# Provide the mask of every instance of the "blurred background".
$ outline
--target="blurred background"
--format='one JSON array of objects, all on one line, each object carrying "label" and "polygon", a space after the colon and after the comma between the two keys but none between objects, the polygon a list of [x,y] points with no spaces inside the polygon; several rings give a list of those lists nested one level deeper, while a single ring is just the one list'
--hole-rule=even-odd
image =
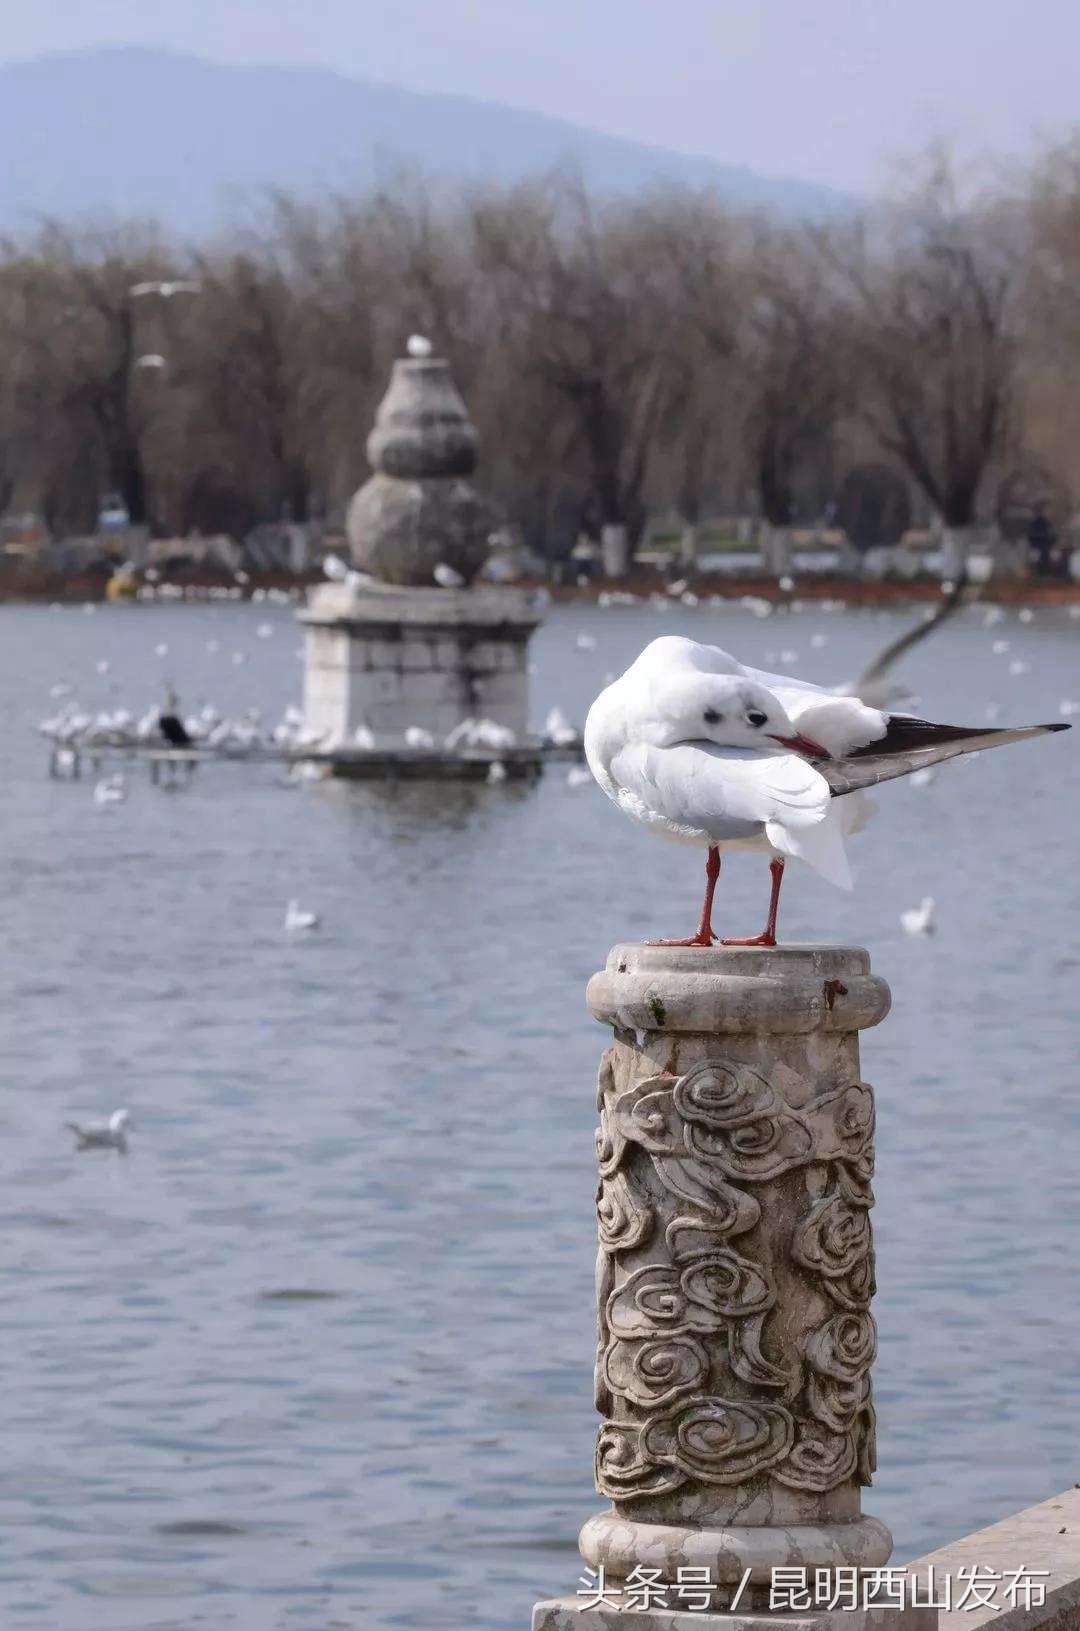
[{"label": "blurred background", "polygon": [[[529,649],[529,720],[538,738],[554,708],[578,728],[595,694],[659,633],[682,633],[827,686],[848,683],[966,572],[972,597],[898,668],[921,713],[969,724],[1071,720],[1079,711],[1080,162],[1073,81],[1080,19],[1062,5],[820,5],[427,3],[192,4],[153,16],[123,0],[73,0],[8,20],[0,66],[0,793],[6,1094],[0,1111],[7,1453],[0,1477],[0,1593],[5,1631],[316,1631],[458,1623],[511,1631],[538,1598],[576,1590],[578,1526],[592,1511],[594,1076],[605,1037],[584,1011],[583,985],[616,941],[687,932],[700,900],[699,857],[637,831],[565,762],[523,783],[350,783],[299,773],[304,670],[299,598],[347,555],[345,508],[368,473],[364,441],[410,333],[445,355],[480,438],[478,481],[493,505],[490,575],[554,595]],[[879,1473],[863,1504],[893,1528],[898,1562],[1076,1483],[1078,1138],[1078,754],[1067,735],[882,787],[880,820],[853,843],[853,896],[792,868],[781,912],[785,938],[865,944],[895,994],[893,1015],[862,1040],[864,1074],[878,1089]],[[125,740],[118,717],[155,720],[171,687],[185,718],[231,721],[250,746],[155,784],[132,744],[112,798],[92,776],[49,775],[50,742]],[[759,927],[767,869],[752,857],[725,865],[716,921],[736,935]],[[75,1154],[65,1121],[101,1121],[121,1105],[131,1111],[130,1151]],[[310,934],[282,928],[290,899],[319,917]],[[929,896],[935,932],[909,932],[903,920]]]}]

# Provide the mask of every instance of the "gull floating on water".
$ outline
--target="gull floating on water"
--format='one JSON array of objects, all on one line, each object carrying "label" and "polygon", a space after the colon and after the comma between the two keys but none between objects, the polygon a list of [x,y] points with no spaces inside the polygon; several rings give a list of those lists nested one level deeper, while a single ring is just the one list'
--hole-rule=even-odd
[{"label": "gull floating on water", "polygon": [[923,898],[918,908],[910,908],[902,912],[900,921],[904,931],[913,936],[934,934],[936,927],[934,913],[935,907],[933,898],[928,896]]},{"label": "gull floating on water", "polygon": [[287,932],[302,932],[313,931],[319,927],[320,921],[318,914],[301,907],[299,900],[293,898],[288,903],[284,923]]},{"label": "gull floating on water", "polygon": [[113,1149],[125,1154],[128,1148],[127,1131],[130,1120],[129,1112],[125,1109],[118,1109],[112,1113],[107,1123],[93,1123],[83,1124],[72,1122],[65,1123],[68,1129],[75,1133],[77,1141],[75,1148],[79,1151],[90,1149]]},{"label": "gull floating on water", "polygon": [[580,740],[580,733],[569,721],[559,706],[552,706],[547,715],[542,732],[544,741],[556,747],[565,747],[576,746]]},{"label": "gull floating on water", "polygon": [[798,857],[840,888],[852,887],[844,839],[867,822],[874,808],[864,789],[948,759],[1069,727],[1061,723],[1000,730],[940,724],[871,708],[857,698],[839,696],[802,681],[745,667],[721,649],[678,637],[655,639],[620,678],[599,695],[585,723],[585,751],[591,771],[605,792],[627,815],[665,838],[706,848],[706,889],[697,933],[675,944],[706,946],[713,942],[711,915],[722,850],[761,850],[770,856],[772,885],[766,929],[759,936],[726,944],[774,945],[780,887],[787,858]]},{"label": "gull floating on water", "polygon": [[95,805],[99,807],[108,807],[123,802],[127,796],[124,778],[122,774],[116,773],[97,782],[94,788],[93,796]]}]

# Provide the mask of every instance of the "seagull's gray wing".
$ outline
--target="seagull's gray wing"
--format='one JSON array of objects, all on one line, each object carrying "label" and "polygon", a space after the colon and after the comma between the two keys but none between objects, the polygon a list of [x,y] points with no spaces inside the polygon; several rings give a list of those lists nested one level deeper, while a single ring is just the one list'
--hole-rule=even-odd
[{"label": "seagull's gray wing", "polygon": [[[881,752],[882,744],[873,743],[870,750],[845,758],[817,762],[816,767],[831,789],[833,796],[840,796],[964,755],[983,751],[1070,728],[1064,721],[1035,726],[986,730],[928,726],[922,721],[907,721],[900,715],[890,721],[890,734],[906,739]],[[917,733],[904,727],[926,725],[926,734],[936,729],[945,737],[925,746],[917,746]]]}]

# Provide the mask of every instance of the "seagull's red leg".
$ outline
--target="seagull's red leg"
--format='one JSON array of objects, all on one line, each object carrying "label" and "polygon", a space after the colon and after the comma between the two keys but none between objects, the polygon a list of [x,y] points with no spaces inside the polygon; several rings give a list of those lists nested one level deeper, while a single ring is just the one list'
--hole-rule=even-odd
[{"label": "seagull's red leg", "polygon": [[701,915],[697,932],[693,937],[682,939],[663,939],[648,943],[653,945],[679,947],[686,946],[698,946],[707,947],[712,945],[714,937],[711,921],[711,916],[714,894],[720,871],[720,860],[719,851],[714,847],[710,846],[707,852],[706,873],[706,885]]},{"label": "seagull's red leg", "polygon": [[770,863],[772,882],[767,924],[763,933],[755,937],[743,939],[725,938],[721,944],[729,946],[771,947],[776,945],[776,925],[780,890],[784,873],[785,863],[782,857],[776,856]]}]

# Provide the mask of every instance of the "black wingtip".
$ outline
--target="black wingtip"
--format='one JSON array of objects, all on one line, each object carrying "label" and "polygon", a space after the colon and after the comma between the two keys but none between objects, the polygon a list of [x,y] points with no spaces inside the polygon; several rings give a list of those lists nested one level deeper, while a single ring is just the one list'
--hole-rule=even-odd
[{"label": "black wingtip", "polygon": [[1057,732],[1071,729],[1071,723],[1060,721],[1044,725],[1043,730],[1050,732]]}]

